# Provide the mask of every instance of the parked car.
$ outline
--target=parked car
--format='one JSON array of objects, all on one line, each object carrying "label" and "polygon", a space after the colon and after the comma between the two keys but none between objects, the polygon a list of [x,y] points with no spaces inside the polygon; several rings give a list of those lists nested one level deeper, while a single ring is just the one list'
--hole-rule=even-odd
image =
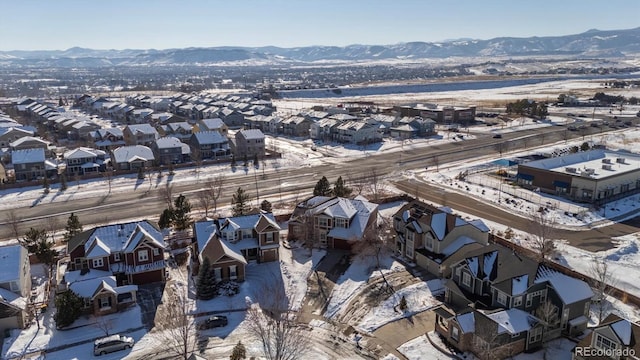
[{"label": "parked car", "polygon": [[502,138],[502,134],[495,134],[494,133],[493,138]]},{"label": "parked car", "polygon": [[95,340],[94,345],[94,355],[101,355],[112,352],[127,349],[133,347],[134,343],[133,338],[117,334],[103,338]]},{"label": "parked car", "polygon": [[208,318],[204,321],[200,323],[199,322],[198,328],[201,329],[209,329],[219,327],[223,327],[228,325],[228,320],[226,316],[222,316],[218,315],[219,316],[212,316]]}]

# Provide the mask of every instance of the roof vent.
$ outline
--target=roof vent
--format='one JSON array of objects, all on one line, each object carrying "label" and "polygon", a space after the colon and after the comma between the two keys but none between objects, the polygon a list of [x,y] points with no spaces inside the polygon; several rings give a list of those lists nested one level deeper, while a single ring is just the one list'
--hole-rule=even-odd
[{"label": "roof vent", "polygon": [[607,164],[611,164],[611,159],[609,158],[604,158],[603,160],[602,158],[602,163]]},{"label": "roof vent", "polygon": [[625,158],[618,158],[617,157],[616,162],[621,164],[625,164]]},{"label": "roof vent", "polygon": [[566,172],[571,173],[576,173],[577,169],[574,167],[567,167],[565,168]]},{"label": "roof vent", "polygon": [[612,170],[612,165],[610,164],[603,164],[602,167],[602,169],[607,170]]}]

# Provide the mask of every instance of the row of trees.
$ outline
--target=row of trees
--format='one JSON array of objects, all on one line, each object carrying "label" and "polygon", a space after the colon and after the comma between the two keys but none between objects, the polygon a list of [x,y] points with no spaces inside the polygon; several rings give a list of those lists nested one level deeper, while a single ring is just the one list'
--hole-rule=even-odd
[{"label": "row of trees", "polygon": [[533,100],[526,99],[522,99],[515,102],[508,103],[506,107],[506,112],[509,114],[526,115],[539,118],[545,118],[548,114],[548,108],[546,103],[539,103]]},{"label": "row of trees", "polygon": [[351,188],[347,187],[341,176],[335,181],[333,188],[331,188],[331,185],[328,180],[324,175],[317,183],[314,188],[313,195],[316,196],[328,196],[349,197],[352,192]]}]

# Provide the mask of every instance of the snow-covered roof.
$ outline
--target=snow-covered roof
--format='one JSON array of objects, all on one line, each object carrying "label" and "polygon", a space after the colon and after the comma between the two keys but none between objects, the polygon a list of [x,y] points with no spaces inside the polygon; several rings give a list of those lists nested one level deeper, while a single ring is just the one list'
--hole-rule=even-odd
[{"label": "snow-covered roof", "polygon": [[194,234],[197,242],[198,248],[201,252],[205,246],[210,237],[217,231],[217,227],[214,221],[210,220],[206,221],[199,221],[194,223]]},{"label": "snow-covered roof", "polygon": [[466,259],[467,263],[468,266],[473,275],[476,277],[478,276],[478,268],[479,264],[478,257],[472,257]]},{"label": "snow-covered roof", "polygon": [[138,124],[134,125],[128,125],[127,127],[131,132],[133,134],[139,133],[146,134],[157,134],[157,132],[155,128],[154,128],[149,124]]},{"label": "snow-covered roof", "polygon": [[199,145],[210,144],[220,144],[228,142],[228,139],[218,132],[216,131],[200,131],[202,132],[193,133]]},{"label": "snow-covered roof", "polygon": [[164,149],[177,148],[182,146],[182,143],[178,138],[169,136],[170,137],[163,137],[155,140],[156,146],[160,149]]},{"label": "snow-covered roof", "polygon": [[21,296],[6,289],[2,288],[0,288],[0,302],[4,301],[18,308],[22,309],[26,309],[27,303],[27,299]]},{"label": "snow-covered roof", "polygon": [[438,240],[442,240],[446,234],[446,223],[447,213],[442,212],[444,213],[441,213],[433,214],[431,223],[430,225]]},{"label": "snow-covered roof", "polygon": [[87,279],[70,283],[69,287],[74,293],[80,297],[85,298],[92,298],[99,286],[103,285],[103,282],[111,288],[117,287],[115,276],[107,276]]},{"label": "snow-covered roof", "polygon": [[466,312],[468,313],[461,314],[456,316],[456,319],[463,333],[471,333],[475,332],[475,316],[473,312]]},{"label": "snow-covered roof", "polygon": [[245,139],[250,140],[260,139],[264,139],[265,137],[261,130],[257,129],[248,129],[246,130],[240,130],[238,133],[242,135]]},{"label": "snow-covered roof", "polygon": [[24,136],[10,143],[11,148],[12,147],[16,147],[21,145],[25,143],[26,142],[34,142],[42,144],[48,145],[51,143],[40,138],[31,136]]},{"label": "snow-covered roof", "polygon": [[583,152],[579,152],[563,156],[550,158],[529,162],[523,165],[523,166],[576,176],[586,176],[593,179],[600,179],[610,177],[637,170],[640,166],[640,155],[624,152],[618,152],[600,149]]},{"label": "snow-covered roof", "polygon": [[491,274],[493,269],[498,255],[498,251],[492,251],[494,252],[487,253],[484,255],[483,264],[483,273],[485,274],[485,278],[488,278],[490,273]]},{"label": "snow-covered roof", "polygon": [[9,246],[4,246],[0,247],[0,283],[10,282],[19,279],[22,267],[20,262],[26,258],[26,249],[20,245],[11,245]]},{"label": "snow-covered roof", "polygon": [[516,334],[521,332],[530,330],[533,325],[538,322],[538,319],[526,312],[519,309],[511,308],[513,309],[499,311],[485,315],[498,325],[498,335],[508,331],[511,334]]},{"label": "snow-covered roof", "polygon": [[280,230],[279,226],[275,220],[272,213],[260,213],[258,214],[254,214],[227,218],[221,221],[221,229],[224,229],[228,227],[235,230],[250,229],[254,229],[263,217],[267,219],[276,229]]},{"label": "snow-covered roof", "polygon": [[591,299],[594,294],[592,290],[587,283],[578,279],[560,273],[545,266],[540,266],[536,275],[535,283],[549,282],[565,304],[571,304],[582,300]]},{"label": "snow-covered roof", "polygon": [[118,148],[113,151],[114,159],[115,163],[122,163],[129,162],[131,159],[136,158],[141,159],[147,161],[151,161],[155,159],[154,155],[152,151],[149,147],[141,145],[134,145],[130,146],[124,146]]},{"label": "snow-covered roof", "polygon": [[623,344],[628,346],[631,345],[632,325],[629,321],[623,319],[609,325],[616,334]]},{"label": "snow-covered roof", "polygon": [[85,246],[88,250],[85,255],[88,258],[97,258],[109,256],[111,252],[108,246],[102,242],[99,238],[94,238],[89,240]]},{"label": "snow-covered roof", "polygon": [[207,130],[211,130],[218,129],[222,128],[226,126],[224,122],[219,118],[213,118],[209,119],[204,119],[200,120],[200,123],[205,126]]},{"label": "snow-covered roof", "polygon": [[37,163],[41,163],[45,161],[45,153],[44,149],[40,148],[30,149],[18,150],[11,152],[11,162],[14,164],[22,164]]},{"label": "snow-covered roof", "polygon": [[88,239],[85,243],[85,253],[89,253],[95,246],[94,241],[99,240],[103,249],[106,247],[111,253],[116,252],[132,252],[142,239],[147,238],[161,248],[164,248],[165,246],[162,234],[146,220],[142,221],[120,224],[109,225],[95,228]]},{"label": "snow-covered roof", "polygon": [[99,150],[86,147],[80,147],[75,149],[67,151],[63,154],[63,158],[67,159],[88,158],[101,156],[105,156],[106,152]]},{"label": "snow-covered roof", "polygon": [[510,295],[517,295],[525,293],[528,288],[528,276],[529,275],[526,274],[512,278],[512,294]]},{"label": "snow-covered roof", "polygon": [[306,201],[306,207],[310,208],[311,214],[324,214],[333,218],[350,219],[349,228],[335,227],[329,231],[328,236],[347,240],[360,239],[363,235],[371,216],[377,209],[378,205],[370,202],[362,196],[358,196],[353,199],[349,199],[337,197],[330,198],[328,197],[316,196]]},{"label": "snow-covered roof", "polygon": [[475,240],[467,236],[460,236],[457,238],[441,251],[440,253],[446,257],[450,256],[458,250],[465,245],[476,242]]},{"label": "snow-covered roof", "polygon": [[487,234],[490,230],[488,226],[480,219],[474,219],[467,222],[478,229],[483,232],[487,232]]}]

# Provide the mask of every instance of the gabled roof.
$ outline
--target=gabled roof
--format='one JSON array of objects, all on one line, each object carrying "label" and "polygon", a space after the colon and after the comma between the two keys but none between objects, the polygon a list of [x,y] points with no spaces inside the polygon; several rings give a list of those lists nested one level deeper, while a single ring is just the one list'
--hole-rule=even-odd
[{"label": "gabled roof", "polygon": [[74,159],[89,158],[94,157],[105,156],[106,152],[101,150],[84,147],[80,147],[75,149],[67,151],[62,155],[66,159]]},{"label": "gabled roof", "polygon": [[507,332],[511,335],[530,330],[536,324],[540,322],[540,320],[534,316],[520,309],[513,308],[511,309],[498,311],[491,313],[484,313],[478,309],[478,311],[484,314],[488,318],[498,325],[498,335]]},{"label": "gabled roof", "polygon": [[272,213],[259,213],[257,214],[253,214],[241,216],[225,218],[221,222],[220,230],[224,230],[230,228],[235,230],[248,229],[256,229],[260,225],[264,229],[266,223],[276,228],[278,231],[281,230],[274,217]]},{"label": "gabled roof", "polygon": [[157,134],[157,130],[154,128],[149,124],[139,124],[135,125],[129,125],[124,129],[129,129],[129,131],[133,134],[141,133],[142,134]]},{"label": "gabled roof", "polygon": [[95,247],[94,242],[99,239],[101,249],[108,249],[111,253],[118,252],[131,252],[142,241],[146,239],[161,248],[165,247],[162,233],[157,229],[146,219],[141,221],[110,225],[98,227],[85,231],[71,239],[67,245],[68,253],[71,253],[78,246],[84,246],[86,255]]},{"label": "gabled roof", "polygon": [[16,150],[11,152],[11,160],[12,164],[20,164],[39,163],[43,163],[45,160],[45,153],[44,149],[40,148],[36,148],[32,149]]},{"label": "gabled roof", "polygon": [[265,137],[261,130],[257,129],[248,129],[246,130],[241,130],[236,133],[236,137],[240,136],[248,140],[260,139],[264,139]]},{"label": "gabled roof", "polygon": [[219,118],[213,118],[209,119],[204,119],[200,120],[201,125],[205,125],[203,126],[207,128],[204,130],[213,130],[222,128],[226,127],[226,124]]},{"label": "gabled roof", "polygon": [[158,149],[164,149],[181,148],[183,143],[178,139],[179,138],[168,136],[170,137],[163,137],[155,140],[155,143]]},{"label": "gabled roof", "polygon": [[591,299],[594,294],[589,285],[583,281],[563,274],[544,266],[540,266],[536,275],[535,282],[536,283],[548,282],[554,289],[563,302],[568,305],[576,302]]},{"label": "gabled roof", "polygon": [[0,127],[0,136],[1,136],[12,133],[19,133],[23,136],[31,136],[35,133],[34,132],[20,127],[20,125],[16,123],[16,126],[6,127]]},{"label": "gabled roof", "polygon": [[19,279],[22,268],[21,260],[26,259],[27,253],[27,249],[20,245],[0,246],[0,283],[10,282]]},{"label": "gabled roof", "polygon": [[26,142],[35,142],[49,146],[48,145],[51,143],[47,141],[40,138],[35,137],[31,136],[25,136],[18,139],[11,143],[10,144],[11,147],[16,147],[21,145],[25,143]]},{"label": "gabled roof", "polygon": [[116,163],[122,163],[129,162],[134,159],[137,159],[147,161],[151,161],[155,159],[153,152],[149,147],[141,145],[134,145],[132,146],[124,146],[113,150],[113,161]]},{"label": "gabled roof", "polygon": [[200,131],[202,132],[197,132],[192,135],[196,139],[197,143],[201,145],[210,144],[219,144],[228,142],[228,139],[218,132],[216,131]]},{"label": "gabled roof", "polygon": [[352,240],[361,239],[372,215],[377,212],[378,205],[370,202],[366,198],[359,196],[353,199],[334,197],[315,196],[298,205],[298,207],[307,209],[313,215],[323,214],[332,218],[349,219],[348,228],[335,227],[329,231],[328,236],[346,240]]}]

